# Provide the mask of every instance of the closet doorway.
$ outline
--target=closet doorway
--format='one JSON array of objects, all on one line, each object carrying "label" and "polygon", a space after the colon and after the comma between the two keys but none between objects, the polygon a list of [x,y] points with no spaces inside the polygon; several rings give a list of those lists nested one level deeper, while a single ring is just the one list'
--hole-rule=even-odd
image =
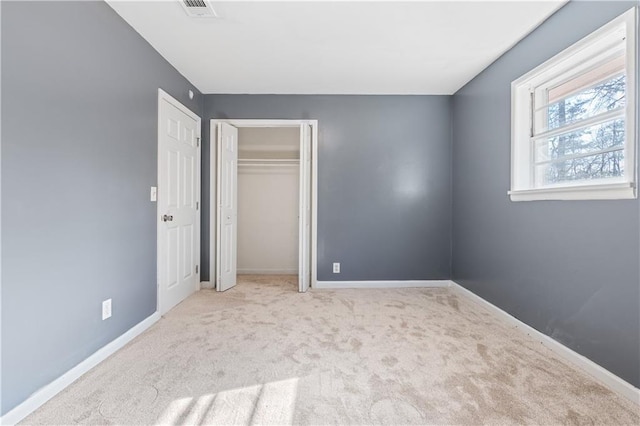
[{"label": "closet doorway", "polygon": [[317,120],[211,120],[211,145],[210,162],[211,166],[210,223],[210,275],[217,291],[224,291],[236,285],[238,274],[296,274],[298,278],[298,291],[304,292],[316,282],[316,254],[317,124]]}]

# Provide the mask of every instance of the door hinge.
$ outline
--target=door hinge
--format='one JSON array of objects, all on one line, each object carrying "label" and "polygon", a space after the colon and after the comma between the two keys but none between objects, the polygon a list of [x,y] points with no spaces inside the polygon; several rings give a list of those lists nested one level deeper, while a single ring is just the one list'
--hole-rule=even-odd
[{"label": "door hinge", "polygon": [[200,147],[201,138],[197,137],[199,138],[196,138],[197,142],[197,147]]},{"label": "door hinge", "polygon": [[199,202],[196,202],[196,210],[200,209],[199,208]]},{"label": "door hinge", "polygon": [[199,271],[199,267],[197,264],[195,267],[195,272],[198,273]]}]

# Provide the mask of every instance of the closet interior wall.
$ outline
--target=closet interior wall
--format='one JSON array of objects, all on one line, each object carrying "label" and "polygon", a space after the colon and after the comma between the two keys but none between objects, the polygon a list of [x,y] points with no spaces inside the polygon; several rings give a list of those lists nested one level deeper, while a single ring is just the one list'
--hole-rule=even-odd
[{"label": "closet interior wall", "polygon": [[298,274],[298,240],[300,131],[298,127],[256,128],[238,128],[238,261],[237,270],[238,274]]}]

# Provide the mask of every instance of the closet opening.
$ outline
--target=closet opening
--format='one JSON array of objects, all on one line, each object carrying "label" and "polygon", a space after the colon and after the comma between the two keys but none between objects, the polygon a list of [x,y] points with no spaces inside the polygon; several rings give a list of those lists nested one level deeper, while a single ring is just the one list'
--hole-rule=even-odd
[{"label": "closet opening", "polygon": [[303,292],[315,283],[316,277],[315,267],[317,147],[317,120],[211,120],[211,139],[210,276],[217,291],[224,291],[236,285],[240,276],[246,280],[250,274],[252,281],[275,281]]}]

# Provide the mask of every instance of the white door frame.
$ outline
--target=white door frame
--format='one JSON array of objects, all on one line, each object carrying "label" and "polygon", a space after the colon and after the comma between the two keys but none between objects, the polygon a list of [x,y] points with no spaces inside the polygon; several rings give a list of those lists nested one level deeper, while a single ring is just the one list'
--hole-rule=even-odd
[{"label": "white door frame", "polygon": [[[198,132],[197,137],[196,178],[196,201],[197,205],[195,237],[196,239],[196,264],[198,268],[195,291],[200,290],[200,279],[201,273],[200,262],[201,244],[200,242],[201,214],[201,141],[202,125],[200,117],[173,97],[159,87],[158,92],[157,118],[158,116],[157,139],[157,174],[156,189],[160,179],[160,171],[161,169],[159,152],[160,148],[160,136],[162,131],[160,117],[162,101],[166,101],[197,122],[197,128]],[[156,201],[156,220],[157,224],[156,229],[157,234],[156,239],[157,254],[156,257],[156,266],[157,296],[156,311],[160,313],[162,292],[160,286],[160,247],[159,240],[161,229],[163,223],[160,219],[160,213],[158,209],[158,204]]]},{"label": "white door frame", "polygon": [[311,151],[312,155],[311,192],[311,288],[315,288],[317,284],[317,195],[318,157],[318,120],[259,119],[210,119],[210,193],[209,218],[210,222],[209,261],[209,277],[212,287],[217,288],[216,275],[216,260],[217,256],[216,249],[216,219],[217,208],[216,204],[217,196],[217,162],[216,151],[217,137],[217,123],[224,122],[239,128],[251,127],[255,128],[266,127],[299,127],[303,124],[311,125]]}]

